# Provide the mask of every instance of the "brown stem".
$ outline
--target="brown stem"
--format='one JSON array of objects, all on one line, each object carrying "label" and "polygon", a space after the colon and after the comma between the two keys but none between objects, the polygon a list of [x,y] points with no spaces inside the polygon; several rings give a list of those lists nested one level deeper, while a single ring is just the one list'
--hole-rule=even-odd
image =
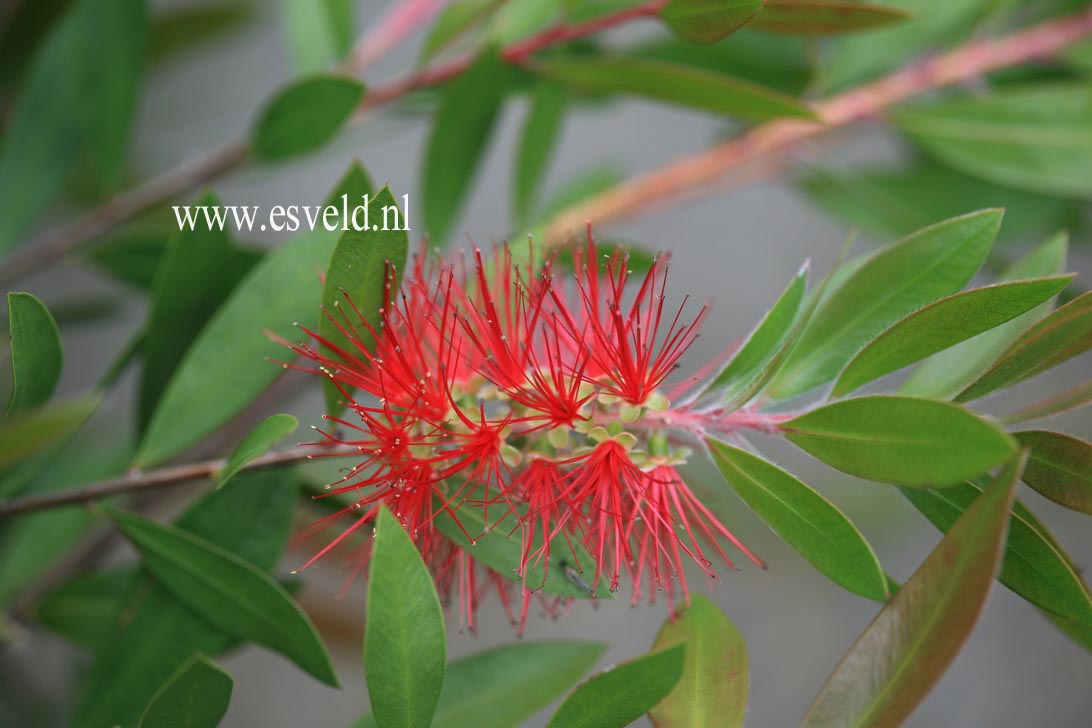
[{"label": "brown stem", "polygon": [[[194,190],[243,165],[249,158],[249,145],[244,141],[228,145],[193,163],[165,173],[113,198],[98,208],[65,225],[45,232],[30,242],[24,251],[11,257],[0,269],[0,286],[9,286],[16,280],[54,263],[143,212]],[[594,34],[637,18],[654,16],[667,0],[652,0],[643,4],[576,24],[555,26],[529,38],[512,44],[502,51],[501,58],[510,63],[519,63],[534,53],[548,47]],[[463,73],[473,63],[473,56],[465,56],[385,85],[370,89],[351,123],[359,123],[366,113],[391,103],[411,92],[441,84]]]},{"label": "brown stem", "polygon": [[836,96],[813,104],[820,123],[788,119],[768,123],[715,147],[671,163],[609,189],[561,213],[548,224],[545,238],[547,245],[556,245],[591,222],[598,225],[615,220],[628,220],[707,192],[731,170],[733,183],[765,173],[780,157],[802,142],[862,120],[868,119],[903,101],[949,85],[969,81],[984,74],[1054,54],[1073,43],[1092,35],[1092,10],[1087,10],[997,39],[975,41]]}]

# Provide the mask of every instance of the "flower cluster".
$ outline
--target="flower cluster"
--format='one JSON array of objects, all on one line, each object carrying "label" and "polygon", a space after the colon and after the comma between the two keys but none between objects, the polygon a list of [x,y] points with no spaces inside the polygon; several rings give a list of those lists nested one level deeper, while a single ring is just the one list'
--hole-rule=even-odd
[{"label": "flower cluster", "polygon": [[[399,290],[394,290],[395,271],[388,269],[386,304],[376,328],[348,301],[325,313],[343,334],[338,343],[306,331],[316,342],[292,347],[310,362],[305,368],[329,379],[340,391],[348,410],[344,417],[327,416],[332,426],[321,444],[340,456],[350,449],[360,460],[328,493],[349,494],[353,503],[327,521],[352,513],[356,520],[314,558],[318,558],[375,518],[381,504],[389,508],[409,532],[433,570],[441,595],[457,598],[465,621],[472,625],[475,606],[492,589],[511,607],[510,585],[521,586],[523,625],[532,594],[540,585],[528,576],[562,564],[570,579],[593,597],[601,586],[616,590],[624,576],[634,584],[633,600],[665,591],[669,602],[688,593],[682,563],[693,559],[710,579],[715,577],[711,556],[732,566],[723,544],[729,543],[760,563],[695,497],[676,469],[689,453],[666,435],[672,422],[686,420],[686,408],[672,408],[664,385],[696,335],[707,308],[686,320],[686,300],[675,308],[666,306],[667,259],[659,255],[644,276],[635,276],[623,251],[600,255],[590,233],[586,244],[568,251],[573,265],[562,267],[556,258],[518,262],[505,246],[489,262],[476,250],[470,261],[448,262],[425,253],[417,255]],[[522,545],[515,574],[500,574],[475,563],[472,549],[460,548],[436,527],[439,518],[454,520],[469,546],[491,529],[501,527]],[[476,530],[465,524],[467,509],[477,509]],[[542,599],[550,610],[564,605]]]}]

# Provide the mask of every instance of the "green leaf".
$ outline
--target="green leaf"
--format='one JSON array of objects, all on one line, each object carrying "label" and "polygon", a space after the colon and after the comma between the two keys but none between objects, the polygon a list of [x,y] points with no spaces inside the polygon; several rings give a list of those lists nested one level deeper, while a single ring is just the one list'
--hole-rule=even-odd
[{"label": "green leaf", "polygon": [[840,726],[875,727],[900,725],[940,678],[969,635],[979,617],[1001,563],[1011,505],[1023,462],[1015,459],[960,518],[925,561],[880,612],[845,655],[826,682],[802,722],[801,728],[836,725]]},{"label": "green leaf", "polygon": [[355,36],[355,20],[354,3],[350,0],[281,0],[284,28],[290,56],[297,71],[304,73],[320,72],[328,68],[348,53]]},{"label": "green leaf", "polygon": [[[1000,354],[1033,323],[1053,307],[1053,303],[1046,303],[1014,320],[935,355],[916,369],[903,383],[899,392],[908,395],[950,398],[967,386],[993,363]],[[998,277],[1001,282],[1062,274],[1065,268],[1068,241],[1066,234],[1059,234],[1039,245],[1028,254],[1005,269]]]},{"label": "green leaf", "polygon": [[74,578],[52,589],[36,606],[34,612],[38,622],[56,634],[77,645],[93,650],[99,648],[109,636],[120,613],[137,583],[138,576],[135,569],[127,566],[102,571],[79,574]]},{"label": "green leaf", "polygon": [[768,32],[810,36],[833,35],[868,30],[904,21],[913,16],[906,11],[895,7],[834,0],[767,0],[765,7],[752,24],[755,29]]},{"label": "green leaf", "polygon": [[543,82],[536,84],[520,138],[515,167],[513,193],[513,206],[516,219],[521,226],[529,221],[542,179],[547,171],[559,138],[567,108],[567,97],[563,88],[555,83]]},{"label": "green leaf", "polygon": [[[192,343],[223,302],[257,260],[253,255],[236,250],[224,229],[180,230],[167,244],[151,291],[149,314],[146,326],[138,400],[138,419],[141,431],[145,430],[172,376]],[[199,205],[218,206],[221,202],[211,193],[205,193],[199,201]]]},{"label": "green leaf", "polygon": [[1070,509],[1092,514],[1092,445],[1080,439],[1059,433],[1038,430],[1013,433],[1021,445],[1031,450],[1023,475],[1024,482],[1046,498]]},{"label": "green leaf", "polygon": [[443,615],[432,578],[417,548],[399,521],[386,508],[381,508],[376,523],[375,541],[369,572],[364,649],[365,675],[373,711],[381,728],[427,728],[431,725],[445,678],[446,638]]},{"label": "green leaf", "polygon": [[[149,291],[153,286],[156,274],[171,237],[177,234],[177,230],[150,226],[142,226],[120,232],[84,252],[85,259],[93,266],[109,276],[133,286],[142,291]],[[250,255],[257,259],[259,255],[251,250]]]},{"label": "green leaf", "polygon": [[364,98],[365,86],[354,78],[329,74],[319,74],[295,82],[277,93],[262,111],[254,128],[252,144],[256,155],[263,160],[276,160],[291,157],[318,149],[333,138]]},{"label": "green leaf", "polygon": [[659,13],[661,18],[679,38],[695,43],[710,44],[719,41],[734,33],[754,19],[763,7],[764,0],[670,0]]},{"label": "green leaf", "polygon": [[1041,419],[1077,409],[1092,403],[1092,381],[1089,381],[1042,401],[999,418],[1000,423],[1008,424]]},{"label": "green leaf", "polygon": [[[400,214],[398,205],[389,188],[385,187],[367,202],[373,229],[359,232],[352,230],[343,233],[337,243],[326,274],[322,297],[324,312],[319,318],[318,333],[321,338],[358,360],[356,345],[340,329],[355,332],[357,341],[373,351],[375,343],[371,332],[380,330],[382,316],[380,312],[397,292],[402,271],[407,259],[409,238]],[[336,416],[341,410],[340,400],[345,396],[331,384],[325,387],[327,412]],[[389,225],[385,212],[393,207],[396,213]],[[388,263],[391,267],[393,279],[388,279]],[[377,227],[392,227],[388,231]]]},{"label": "green leaf", "polygon": [[948,485],[977,476],[1013,457],[1017,450],[1016,442],[1000,428],[959,406],[940,401],[896,396],[871,396],[840,401],[812,410],[781,425],[785,437],[818,459],[835,468],[862,478],[908,486],[931,486]]},{"label": "green leaf", "polygon": [[[590,598],[587,586],[570,577],[573,569],[581,570],[584,565],[593,563],[592,559],[578,543],[568,541],[560,534],[551,543],[551,559],[543,575],[543,565],[536,559],[528,562],[523,576],[518,572],[522,561],[522,544],[519,536],[510,534],[515,526],[515,517],[510,513],[498,520],[494,519],[487,525],[481,509],[464,504],[454,515],[445,510],[436,515],[434,524],[447,538],[472,554],[475,560],[493,569],[497,574],[524,584],[531,590],[553,595],[574,598]],[[541,534],[537,533],[531,551],[537,550],[541,545]],[[601,594],[595,593],[596,599],[612,599],[612,594],[608,591]]]},{"label": "green leaf", "polygon": [[32,294],[9,292],[7,296],[12,376],[12,391],[6,410],[8,414],[35,408],[44,404],[50,399],[60,378],[63,364],[63,354],[59,332],[53,317],[43,303]]},{"label": "green leaf", "polygon": [[741,79],[689,66],[662,61],[620,57],[601,57],[585,59],[562,59],[546,61],[535,65],[532,69],[541,75],[586,91],[604,93],[625,93],[727,116],[756,121],[785,117],[816,119],[814,113],[805,105],[795,98]]},{"label": "green leaf", "polygon": [[1063,290],[1074,277],[1068,275],[998,284],[954,294],[926,306],[900,320],[874,339],[852,359],[839,376],[832,392],[833,396],[842,396],[872,381],[1003,324],[1047,301]]},{"label": "green leaf", "polygon": [[[215,656],[238,642],[175,598],[167,589],[146,576],[141,578],[121,611],[115,627],[100,644],[72,722],[73,728],[135,727],[147,703],[158,688],[197,650]],[[264,569],[271,569],[278,561],[292,525],[298,481],[291,469],[239,474],[232,488],[209,492],[178,519],[177,525]]]},{"label": "green leaf", "polygon": [[725,478],[736,492],[772,530],[818,570],[839,585],[856,594],[884,602],[890,595],[885,574],[874,552],[861,533],[842,511],[800,480],[763,459],[744,451],[713,440],[707,440],[713,459]]},{"label": "green leaf", "polygon": [[422,195],[425,225],[433,243],[440,244],[446,241],[472,188],[476,172],[488,144],[505,92],[509,76],[496,51],[488,50],[478,57],[471,67],[448,87],[436,115],[424,158]]},{"label": "green leaf", "polygon": [[264,454],[275,444],[293,432],[298,425],[297,417],[286,414],[274,414],[259,422],[239,444],[231,454],[216,480],[216,487],[221,488],[252,461]]},{"label": "green leaf", "polygon": [[712,601],[703,595],[698,594],[691,597],[689,604],[680,605],[676,616],[665,623],[657,636],[652,649],[657,652],[679,645],[685,645],[685,659],[682,674],[674,688],[661,702],[648,712],[655,728],[739,728],[744,722],[749,684],[747,648],[743,637],[732,623]]},{"label": "green leaf", "polygon": [[1069,360],[1092,348],[1092,293],[1085,293],[1061,307],[1032,326],[1013,343],[991,367],[954,398],[957,402],[967,402],[1021,382]]},{"label": "green leaf", "polygon": [[437,15],[422,45],[420,62],[423,66],[436,55],[447,48],[476,25],[480,23],[504,3],[504,0],[460,0],[446,5]]},{"label": "green leaf", "polygon": [[562,13],[565,9],[564,4],[555,0],[506,0],[498,8],[491,21],[488,36],[490,42],[500,47],[508,46],[530,37],[561,20]]},{"label": "green leaf", "polygon": [[180,600],[220,629],[266,646],[286,656],[307,672],[326,684],[338,686],[326,649],[312,623],[284,588],[268,574],[244,559],[179,527],[155,522],[134,514],[110,509],[103,509],[139,551],[148,570]]},{"label": "green leaf", "polygon": [[187,7],[165,8],[156,13],[149,28],[148,59],[150,63],[158,63],[237,30],[254,14],[252,6],[244,2],[216,2]]},{"label": "green leaf", "polygon": [[[431,724],[432,728],[516,728],[561,695],[596,663],[606,647],[600,643],[557,641],[521,643],[486,650],[452,662],[447,667],[437,709]],[[373,728],[377,725],[373,716],[366,715],[353,724],[352,728]]]},{"label": "green leaf", "polygon": [[259,395],[277,378],[282,369],[263,360],[288,358],[289,354],[285,347],[269,338],[266,332],[282,337],[293,337],[295,321],[312,320],[321,302],[321,288],[316,272],[325,269],[335,245],[335,238],[324,230],[307,234],[288,243],[264,257],[235,289],[187,352],[166,390],[138,450],[136,462],[146,467],[163,461],[181,452],[226,422]]},{"label": "green leaf", "polygon": [[153,698],[141,720],[141,728],[216,728],[227,711],[233,687],[233,680],[228,672],[199,652],[167,681]]},{"label": "green leaf", "polygon": [[777,357],[792,337],[794,325],[799,319],[807,283],[808,269],[806,264],[796,275],[735,355],[703,392],[723,392],[721,399],[736,402],[748,398],[760,389],[774,372],[769,365]]},{"label": "green leaf", "polygon": [[[1034,605],[1054,615],[1059,615],[1092,632],[1092,596],[1069,557],[1035,516],[1019,500],[1012,503],[1009,530],[1003,562],[998,578],[1001,583]],[[903,489],[903,494],[931,523],[943,532],[947,532],[984,490],[977,484],[967,482],[941,489]]]},{"label": "green leaf", "polygon": [[653,652],[622,663],[594,676],[577,687],[558,708],[547,724],[548,728],[616,728],[627,725],[655,707],[668,695],[679,681],[684,669],[686,648],[682,644]]},{"label": "green leaf", "polygon": [[19,412],[8,417],[0,423],[0,470],[26,459],[69,436],[79,429],[95,410],[102,398],[94,393],[80,399],[57,401],[36,409]]},{"label": "green leaf", "polygon": [[1086,171],[1092,162],[1092,84],[1068,83],[1038,84],[959,99],[895,113],[895,123],[928,151],[948,164],[969,174],[997,183],[1050,195],[1087,199],[1092,193],[1092,181]]},{"label": "green leaf", "polygon": [[973,276],[984,260],[1000,227],[1002,211],[985,210],[949,220],[924,229],[875,253],[821,301],[791,355],[769,389],[770,396],[785,398],[805,392],[828,381],[866,344],[894,321],[942,297],[959,291]]}]

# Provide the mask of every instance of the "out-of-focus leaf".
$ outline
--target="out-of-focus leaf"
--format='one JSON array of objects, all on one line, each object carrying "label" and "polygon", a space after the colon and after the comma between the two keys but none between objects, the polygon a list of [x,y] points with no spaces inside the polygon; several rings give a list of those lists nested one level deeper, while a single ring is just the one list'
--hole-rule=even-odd
[{"label": "out-of-focus leaf", "polygon": [[[193,230],[180,230],[168,243],[151,291],[150,306],[143,347],[143,364],[138,394],[138,421],[141,431],[145,430],[171,378],[189,348],[226,298],[255,262],[254,256],[234,250],[228,235],[223,229],[199,227]],[[200,205],[217,206],[220,202],[212,193],[206,193],[199,201]]]},{"label": "out-of-focus leaf", "polygon": [[[516,728],[563,693],[596,663],[606,647],[600,643],[557,641],[521,643],[486,650],[452,662],[447,667],[437,709],[431,724],[431,728],[462,728],[471,724],[476,728]],[[354,723],[351,728],[377,728],[373,715],[368,714]]]},{"label": "out-of-focus leaf", "polygon": [[18,83],[28,68],[31,56],[71,3],[71,0],[40,0],[37,2],[19,3],[12,6],[0,31],[0,91],[7,92]]},{"label": "out-of-focus leaf", "polygon": [[710,44],[724,39],[752,21],[763,7],[765,0],[669,0],[660,12],[660,16],[676,35],[689,42]]},{"label": "out-of-focus leaf", "polygon": [[99,648],[110,634],[119,615],[137,583],[138,575],[135,569],[127,566],[103,571],[81,574],[53,589],[39,602],[35,609],[37,620],[56,634],[77,645],[93,650]]},{"label": "out-of-focus leaf", "polygon": [[738,728],[744,724],[749,684],[747,646],[738,630],[716,605],[704,595],[696,594],[685,604],[680,605],[677,616],[667,621],[661,629],[653,645],[653,651],[661,651],[680,644],[685,645],[685,659],[682,674],[674,688],[661,702],[648,712],[655,728]]},{"label": "out-of-focus leaf", "polygon": [[[178,231],[157,227],[142,227],[119,233],[101,244],[95,246],[86,252],[85,257],[92,265],[116,279],[132,285],[141,290],[147,291],[152,288],[157,270],[164,255],[169,241]],[[251,251],[250,256],[257,258],[257,254]]]},{"label": "out-of-focus leaf", "polygon": [[801,728],[835,725],[873,727],[900,725],[937,682],[971,632],[986,601],[1002,560],[1010,508],[1023,461],[1018,459],[1009,464],[962,515],[930,555],[863,632],[831,674],[803,720]]},{"label": "out-of-focus leaf", "polygon": [[[509,535],[516,523],[511,513],[498,520],[491,515],[488,528],[481,509],[464,505],[454,516],[445,511],[436,516],[434,524],[445,536],[456,544],[472,552],[475,560],[491,568],[500,575],[515,581],[524,582],[530,589],[547,594],[576,598],[589,598],[588,587],[574,582],[566,572],[566,568],[580,568],[593,562],[586,551],[577,543],[570,543],[561,534],[550,543],[553,557],[544,574],[542,565],[537,558],[529,561],[521,578],[522,548],[519,535]],[[541,547],[541,534],[537,533],[533,549]],[[594,595],[600,599],[609,599],[613,596],[608,592]]]},{"label": "out-of-focus leaf", "polygon": [[266,362],[265,358],[280,359],[289,356],[286,348],[268,338],[267,331],[282,337],[293,336],[293,322],[312,319],[321,304],[321,288],[317,272],[326,268],[335,244],[334,236],[322,229],[297,238],[264,257],[239,284],[189,349],[167,387],[139,448],[136,460],[142,466],[153,465],[174,456],[217,428],[246,406],[277,378],[281,368]]},{"label": "out-of-focus leaf", "polygon": [[274,445],[296,429],[298,422],[294,416],[285,414],[273,414],[256,425],[239,444],[228,458],[226,464],[217,477],[216,487],[221,488],[249,463],[264,454]]},{"label": "out-of-focus leaf", "polygon": [[1055,85],[1036,84],[1031,87],[997,91],[984,96],[949,101],[930,106],[898,112],[894,118],[899,127],[932,154],[966,173],[1001,184],[1050,195],[1087,199],[1092,193],[1092,181],[1086,171],[1092,163],[1092,85],[1068,83]]},{"label": "out-of-focus leaf", "polygon": [[9,292],[7,296],[12,378],[12,390],[6,409],[8,415],[44,405],[50,399],[59,380],[63,365],[63,352],[59,333],[55,320],[43,303],[32,294]]},{"label": "out-of-focus leaf", "polygon": [[843,370],[833,388],[833,396],[842,396],[868,383],[1013,319],[1052,298],[1067,286],[1074,276],[1068,275],[997,284],[954,294],[926,306],[898,321],[864,347]]},{"label": "out-of-focus leaf", "polygon": [[57,401],[36,409],[26,410],[10,415],[0,423],[0,468],[4,468],[26,459],[75,432],[97,407],[100,400],[99,395],[89,395],[80,399]]},{"label": "out-of-focus leaf", "polygon": [[279,91],[262,111],[253,131],[252,145],[256,156],[266,160],[278,160],[306,153],[321,147],[334,137],[363,99],[365,92],[364,84],[354,78],[330,74],[318,74],[298,81]]},{"label": "out-of-focus leaf", "polygon": [[782,117],[814,119],[814,113],[804,104],[795,98],[741,79],[688,66],[662,61],[620,57],[599,57],[601,58],[553,60],[534,65],[534,70],[542,75],[587,91],[607,93],[624,93],[667,102],[671,104],[754,121],[762,121]]},{"label": "out-of-focus leaf", "polygon": [[488,144],[505,92],[509,75],[495,50],[486,50],[470,68],[449,86],[438,111],[429,139],[424,160],[422,193],[425,225],[433,243],[441,244],[446,241],[473,186],[476,171]]},{"label": "out-of-focus leaf", "polygon": [[966,211],[996,205],[1005,209],[1005,221],[997,243],[1023,243],[1030,236],[1044,234],[1079,223],[1080,215],[1077,204],[1072,201],[999,186],[938,164],[919,161],[904,169],[855,167],[849,171],[824,168],[811,169],[802,182],[802,188],[809,198],[828,213],[883,239],[899,238],[923,227]]},{"label": "out-of-focus leaf", "polygon": [[1092,514],[1092,445],[1080,439],[1059,433],[1039,430],[1014,433],[1017,440],[1025,447],[1030,448],[1029,458],[1023,474],[1024,482],[1043,496],[1065,507]]},{"label": "out-of-focus leaf", "polygon": [[283,24],[290,55],[296,69],[301,73],[313,73],[327,69],[348,52],[355,36],[355,4],[350,0],[281,0]]},{"label": "out-of-focus leaf", "polygon": [[[148,702],[157,689],[197,650],[210,655],[219,654],[237,641],[176,599],[167,589],[146,576],[142,578],[121,613],[113,631],[100,643],[72,722],[73,728],[106,728],[118,725],[128,728],[135,726]],[[239,475],[232,488],[210,492],[179,518],[176,525],[268,571],[278,562],[291,528],[298,480],[293,472],[287,469]]]},{"label": "out-of-focus leaf", "polygon": [[773,371],[765,371],[768,364],[785,345],[799,316],[807,283],[808,267],[806,264],[792,280],[724,369],[714,378],[705,391],[716,392],[723,390],[722,400],[735,400],[740,392],[752,392],[764,385],[763,376],[773,375]]},{"label": "out-of-focus leaf", "polygon": [[488,17],[494,11],[503,4],[505,0],[459,0],[449,4],[438,13],[422,46],[420,62],[423,65],[452,44],[461,36]]},{"label": "out-of-focus leaf", "polygon": [[561,19],[563,4],[553,0],[506,0],[492,16],[489,31],[489,41],[498,46],[507,46],[544,30]]},{"label": "out-of-focus leaf", "polygon": [[246,560],[179,527],[155,522],[132,513],[108,509],[107,514],[139,551],[148,570],[180,600],[212,624],[228,632],[266,646],[286,656],[307,672],[326,684],[337,686],[337,680],[324,645],[313,625],[285,589],[268,574]]},{"label": "out-of-focus leaf", "polygon": [[979,475],[1013,457],[1017,451],[1016,441],[1000,428],[959,406],[940,401],[896,396],[869,396],[840,401],[813,410],[780,425],[785,437],[818,459],[844,472],[867,479],[909,486],[935,486],[950,485]]},{"label": "out-of-focus leaf", "polygon": [[1092,293],[1086,293],[1064,305],[1032,326],[1015,341],[1009,347],[991,367],[955,397],[955,401],[967,402],[1023,381],[1071,359],[1092,348]]},{"label": "out-of-focus leaf", "polygon": [[[406,263],[409,239],[396,202],[389,188],[385,187],[368,200],[369,219],[374,221],[372,230],[344,232],[339,239],[327,269],[322,297],[324,310],[319,319],[318,332],[321,339],[357,359],[361,357],[356,344],[343,333],[342,329],[356,333],[356,341],[372,350],[375,342],[371,332],[377,332],[381,329],[382,310],[397,292],[402,271]],[[328,414],[338,415],[344,395],[338,388],[329,383],[325,389]],[[389,225],[385,211],[392,208],[396,211],[395,218]],[[390,229],[373,229],[382,226]]]},{"label": "out-of-focus leaf", "polygon": [[797,478],[755,455],[710,439],[709,444],[714,462],[734,490],[771,529],[818,570],[836,583],[850,591],[868,598],[883,601],[890,596],[885,574],[873,550],[858,529],[838,508]]},{"label": "out-of-focus leaf", "polygon": [[241,26],[252,14],[252,7],[244,2],[218,2],[186,7],[168,8],[154,18],[149,28],[148,61],[159,62],[217,37],[222,37]]},{"label": "out-of-focus leaf", "polygon": [[370,562],[364,648],[365,674],[373,711],[382,728],[430,728],[445,678],[446,638],[443,615],[432,578],[417,548],[399,521],[382,506],[377,517],[374,551]]},{"label": "out-of-focus leaf", "polygon": [[999,418],[1000,422],[1007,424],[1036,420],[1078,409],[1092,403],[1092,380],[1035,404]]},{"label": "out-of-focus leaf", "polygon": [[[1004,558],[998,578],[1001,583],[1036,606],[1052,614],[1059,615],[1092,632],[1092,596],[1070,559],[1036,517],[1019,500],[1012,503],[1009,530]],[[903,495],[935,526],[946,533],[981,493],[982,487],[970,481],[941,489],[903,489]]]},{"label": "out-of-focus leaf", "polygon": [[936,224],[876,252],[821,301],[793,351],[767,392],[772,397],[785,398],[805,392],[830,380],[862,347],[894,321],[940,298],[962,289],[980,267],[991,247],[1001,223],[1002,211],[984,210]]},{"label": "out-of-focus leaf", "polygon": [[649,653],[622,663],[592,677],[577,687],[560,705],[547,724],[547,728],[614,728],[627,725],[658,705],[672,690],[679,681],[685,666],[686,646],[679,644],[672,647]]},{"label": "out-of-focus leaf", "polygon": [[[900,393],[909,395],[950,398],[967,386],[980,374],[987,369],[1016,338],[1033,323],[1053,307],[1052,303],[1045,304],[1009,322],[935,355],[915,369],[900,387]],[[1041,244],[1024,257],[1007,268],[999,275],[998,280],[1002,282],[1061,274],[1065,270],[1068,241],[1066,234],[1059,234]]]},{"label": "out-of-focus leaf", "polygon": [[754,20],[753,28],[768,32],[812,36],[833,35],[868,30],[905,21],[912,16],[905,10],[890,6],[834,0],[767,0],[765,8]]},{"label": "out-of-focus leaf", "polygon": [[542,179],[546,173],[562,127],[567,104],[567,98],[563,88],[555,83],[544,82],[536,85],[523,127],[516,157],[513,191],[513,207],[518,224],[523,225],[529,221]]},{"label": "out-of-focus leaf", "polygon": [[145,711],[141,721],[142,728],[216,728],[227,711],[233,687],[233,679],[224,669],[198,652],[165,683],[155,695]]}]

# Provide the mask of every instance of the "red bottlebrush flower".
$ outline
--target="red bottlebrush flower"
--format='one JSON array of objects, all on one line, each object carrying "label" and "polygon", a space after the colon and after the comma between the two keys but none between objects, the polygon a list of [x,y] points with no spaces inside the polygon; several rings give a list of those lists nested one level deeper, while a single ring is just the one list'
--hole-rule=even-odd
[{"label": "red bottlebrush flower", "polygon": [[[634,284],[626,255],[616,252],[601,258],[590,236],[587,245],[574,251],[575,275],[555,275],[553,260],[519,266],[505,246],[489,265],[476,250],[471,271],[419,254],[399,293],[381,311],[382,326],[374,330],[348,301],[335,321],[350,343],[339,347],[305,330],[318,344],[292,347],[313,364],[302,368],[332,380],[350,407],[325,437],[328,455],[356,456],[358,464],[328,492],[356,498],[352,506],[324,520],[324,525],[351,511],[357,518],[346,534],[369,524],[382,504],[394,511],[420,548],[447,602],[457,604],[463,624],[473,629],[475,609],[486,592],[497,592],[510,616],[513,590],[519,588],[523,599],[518,622],[521,626],[549,568],[560,568],[592,596],[602,582],[615,591],[624,573],[634,582],[635,598],[646,588],[651,602],[657,590],[688,595],[683,564],[693,559],[710,578],[715,574],[708,553],[732,565],[721,543],[731,543],[758,562],[696,498],[673,467],[686,456],[669,444],[662,431],[668,425],[699,435],[710,425],[706,413],[671,408],[662,386],[697,333],[705,307],[690,321],[683,321],[684,302],[670,314],[666,302],[667,258],[658,257],[648,272]],[[481,509],[487,532],[502,521],[509,536],[520,541],[520,558],[510,574],[485,569],[433,526],[434,519],[444,510],[463,528],[458,513],[467,508]],[[541,598],[547,614],[558,614],[567,600]],[[321,556],[346,537],[343,533],[314,558]],[[470,541],[485,535],[463,531]]]}]

